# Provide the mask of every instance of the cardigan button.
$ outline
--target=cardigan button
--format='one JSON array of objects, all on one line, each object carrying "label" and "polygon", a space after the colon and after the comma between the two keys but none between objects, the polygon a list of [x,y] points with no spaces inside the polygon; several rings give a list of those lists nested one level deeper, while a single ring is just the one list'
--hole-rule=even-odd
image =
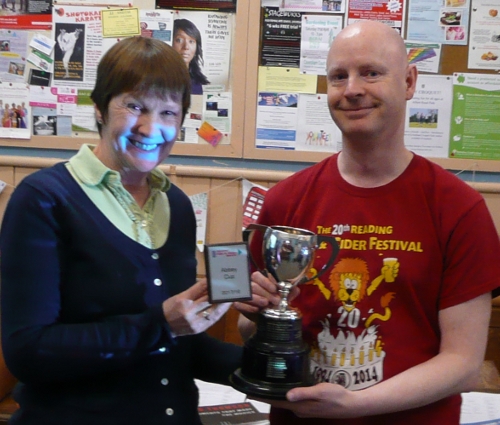
[{"label": "cardigan button", "polygon": [[156,253],[153,253],[151,257],[153,257],[151,258],[155,260],[159,259],[159,254],[155,252]]},{"label": "cardigan button", "polygon": [[169,384],[169,380],[167,378],[163,378],[162,380],[161,378],[161,384],[165,386],[167,386]]},{"label": "cardigan button", "polygon": [[174,410],[172,408],[168,408],[166,409],[166,413],[168,416],[172,416],[174,414]]},{"label": "cardigan button", "polygon": [[154,279],[154,285],[159,286],[163,285],[162,284],[162,283],[161,279]]}]

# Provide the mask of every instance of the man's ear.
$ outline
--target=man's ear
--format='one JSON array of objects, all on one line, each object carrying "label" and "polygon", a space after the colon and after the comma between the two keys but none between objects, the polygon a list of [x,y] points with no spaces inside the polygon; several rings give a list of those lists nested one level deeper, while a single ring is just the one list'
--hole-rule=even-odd
[{"label": "man's ear", "polygon": [[418,73],[417,68],[415,64],[413,64],[408,66],[406,73],[406,87],[407,85],[406,94],[406,100],[408,100],[412,99],[414,94],[416,90],[416,86]]}]

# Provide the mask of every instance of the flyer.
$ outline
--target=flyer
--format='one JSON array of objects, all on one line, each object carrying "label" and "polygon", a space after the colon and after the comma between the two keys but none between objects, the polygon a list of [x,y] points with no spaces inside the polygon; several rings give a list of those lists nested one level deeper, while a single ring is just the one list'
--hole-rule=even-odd
[{"label": "flyer", "polygon": [[406,41],[405,43],[407,51],[408,59],[409,64],[415,64],[419,72],[439,73],[439,69],[441,54],[441,43],[414,42],[410,41]]},{"label": "flyer", "polygon": [[406,2],[399,0],[353,0],[349,1],[348,19],[347,25],[360,20],[369,20],[380,21],[392,27],[401,34],[404,34],[404,10]]},{"label": "flyer", "polygon": [[332,153],[340,151],[342,144],[342,138],[340,130],[333,121],[331,117],[327,101],[327,94],[321,94],[312,95],[304,94],[300,94],[298,104],[298,119],[295,149],[302,151],[331,152]]},{"label": "flyer", "polygon": [[426,75],[419,75],[416,90],[412,99],[407,102],[406,112],[405,135],[405,145],[408,149],[421,156],[439,158],[447,158],[449,150],[449,134],[451,114],[452,84],[452,80],[451,76]]},{"label": "flyer", "polygon": [[341,30],[343,22],[342,16],[332,15],[302,15],[302,22],[301,44],[300,57],[300,71],[304,73],[322,75],[326,75],[326,62],[330,46],[334,39]]},{"label": "flyer", "polygon": [[53,8],[53,19],[54,23],[53,38],[55,40],[53,86],[70,86],[85,89],[93,89],[97,71],[97,66],[101,58],[110,47],[117,42],[118,38],[103,38],[102,34],[101,7],[89,7],[69,6],[65,5]]},{"label": "flyer", "polygon": [[2,0],[2,7],[0,10],[0,28],[4,29],[29,30],[50,30],[52,27],[52,17],[51,13],[52,5],[52,0]]},{"label": "flyer", "polygon": [[15,31],[0,29],[0,82],[9,82],[22,83],[25,81],[26,65],[28,45],[28,35],[27,31]]},{"label": "flyer", "polygon": [[409,4],[408,19],[408,26],[407,39],[415,41],[438,42],[438,43],[458,45],[466,45],[468,41],[469,11],[470,7],[469,0],[410,0]]},{"label": "flyer", "polygon": [[[191,71],[196,64],[205,78],[198,78],[198,85],[192,84],[192,94],[201,94],[208,90],[229,91],[231,55],[234,21],[234,14],[218,12],[186,11],[180,10],[174,13],[172,46],[184,56]],[[183,40],[196,39],[197,49],[194,56],[189,56]]]},{"label": "flyer", "polygon": [[261,33],[261,53],[260,64],[265,66],[280,67],[298,68],[300,63],[301,33],[301,20],[302,14],[299,12],[282,11],[275,7],[264,7],[262,30]]},{"label": "flyer", "polygon": [[492,0],[473,0],[472,4],[469,47],[468,54],[468,69],[494,69],[496,70],[500,68],[500,2]]},{"label": "flyer", "polygon": [[281,10],[309,12],[332,13],[344,13],[346,5],[346,0],[282,0],[280,7]]},{"label": "flyer", "polygon": [[450,158],[500,159],[500,115],[497,110],[500,103],[500,75],[489,74],[454,73],[453,78],[453,97],[452,116],[450,134]]},{"label": "flyer", "polygon": [[291,150],[295,149],[298,116],[297,109],[298,94],[294,93],[274,92],[260,92],[258,97],[257,118],[256,147],[266,149],[270,148]]}]

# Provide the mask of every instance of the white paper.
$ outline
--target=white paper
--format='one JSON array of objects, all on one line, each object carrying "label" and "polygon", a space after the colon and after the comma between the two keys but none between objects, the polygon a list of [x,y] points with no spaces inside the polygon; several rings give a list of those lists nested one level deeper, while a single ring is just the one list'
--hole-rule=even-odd
[{"label": "white paper", "polygon": [[469,4],[469,0],[410,0],[408,14],[408,24],[407,39],[418,41],[437,42],[447,44],[462,45],[466,45],[468,37]]},{"label": "white paper", "polygon": [[270,409],[270,405],[269,404],[252,400],[247,400],[246,394],[239,392],[231,387],[207,382],[199,380],[194,380],[199,390],[200,397],[199,402],[199,406],[209,406],[225,404],[238,403],[249,401],[262,413],[269,413]]},{"label": "white paper", "polygon": [[343,21],[342,16],[326,15],[302,15],[301,30],[300,71],[304,73],[320,75],[326,75],[326,62],[330,46],[333,40],[342,29]]},{"label": "white paper", "polygon": [[197,227],[196,234],[196,244],[199,251],[203,253],[206,237],[207,218],[208,200],[208,192],[198,193],[189,197],[193,206],[194,211],[196,220]]},{"label": "white paper", "polygon": [[29,86],[22,83],[11,83],[1,82],[0,85],[0,126],[0,137],[7,138],[13,138],[28,139],[32,136],[30,129],[31,125],[30,121],[31,111],[29,104]]},{"label": "white paper", "polygon": [[170,45],[172,44],[173,18],[174,11],[162,9],[154,9],[150,10],[140,9],[139,12],[141,35],[147,37],[161,40]]},{"label": "white paper", "polygon": [[45,54],[46,55],[50,55],[54,47],[55,43],[53,40],[40,33],[38,33],[33,36],[33,38],[30,43],[30,47],[31,47]]},{"label": "white paper", "polygon": [[408,59],[409,64],[415,64],[419,72],[438,73],[439,69],[441,53],[441,43],[430,43],[406,41],[405,43],[407,51]]},{"label": "white paper", "polygon": [[500,2],[497,0],[472,0],[472,4],[469,47],[468,56],[468,69],[492,69],[496,70],[500,69]]},{"label": "white paper", "polygon": [[306,151],[327,152],[337,152],[341,150],[342,144],[342,138],[340,130],[333,121],[331,117],[327,102],[327,94],[319,94],[313,95],[299,94],[298,111],[298,118],[296,150]]},{"label": "white paper", "polygon": [[201,34],[203,54],[203,71],[210,83],[223,87],[225,91],[229,91],[229,82],[230,66],[234,21],[234,14],[229,13],[217,12],[187,11],[181,10],[175,12],[174,19],[187,19],[196,25]]},{"label": "white paper", "polygon": [[419,75],[417,82],[417,87],[413,99],[407,102],[406,112],[405,133],[405,144],[408,149],[420,155],[427,157],[444,158],[448,157],[449,149],[449,139],[453,85],[451,76]]},{"label": "white paper", "polygon": [[280,3],[280,9],[290,11],[314,12],[329,13],[345,13],[345,0],[282,0]]},{"label": "white paper", "polygon": [[26,61],[28,46],[28,32],[26,31],[0,30],[0,47],[1,51],[0,56],[0,81],[4,83],[7,82],[14,82],[21,83],[25,81]]},{"label": "white paper", "polygon": [[293,150],[295,146],[297,127],[297,109],[298,93],[285,93],[259,92],[257,111],[257,123],[256,144],[258,148],[279,148]]},{"label": "white paper", "polygon": [[232,92],[225,92],[216,94],[208,93],[203,94],[204,99],[203,106],[203,120],[206,121],[223,133],[227,137],[231,132]]},{"label": "white paper", "polygon": [[468,393],[462,393],[462,403],[460,421],[461,425],[477,424],[488,425],[496,425],[500,424],[500,394],[485,393],[479,392],[472,392]]}]

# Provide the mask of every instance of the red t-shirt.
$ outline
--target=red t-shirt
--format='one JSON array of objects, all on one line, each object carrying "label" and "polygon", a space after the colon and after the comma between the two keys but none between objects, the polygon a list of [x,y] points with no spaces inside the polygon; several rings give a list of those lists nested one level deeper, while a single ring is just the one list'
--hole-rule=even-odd
[{"label": "red t-shirt", "polygon": [[[320,163],[293,175],[268,191],[258,223],[269,225],[284,225],[311,230],[318,234],[335,237],[340,246],[340,251],[332,266],[319,277],[300,287],[301,294],[293,303],[303,314],[303,337],[311,346],[311,369],[318,382],[334,382],[353,390],[364,389],[438,355],[440,340],[438,317],[439,310],[465,302],[497,287],[500,268],[497,256],[500,248],[497,233],[484,201],[480,194],[448,171],[423,158],[416,155],[402,175],[387,185],[369,189],[352,186],[342,179],[337,169],[337,155],[333,155]],[[418,409],[386,415],[354,420],[329,420],[299,419],[289,412],[273,409],[271,424],[421,424],[459,424],[461,397],[457,395]],[[328,244],[322,244],[317,250],[313,268],[320,271],[330,255]]]}]

